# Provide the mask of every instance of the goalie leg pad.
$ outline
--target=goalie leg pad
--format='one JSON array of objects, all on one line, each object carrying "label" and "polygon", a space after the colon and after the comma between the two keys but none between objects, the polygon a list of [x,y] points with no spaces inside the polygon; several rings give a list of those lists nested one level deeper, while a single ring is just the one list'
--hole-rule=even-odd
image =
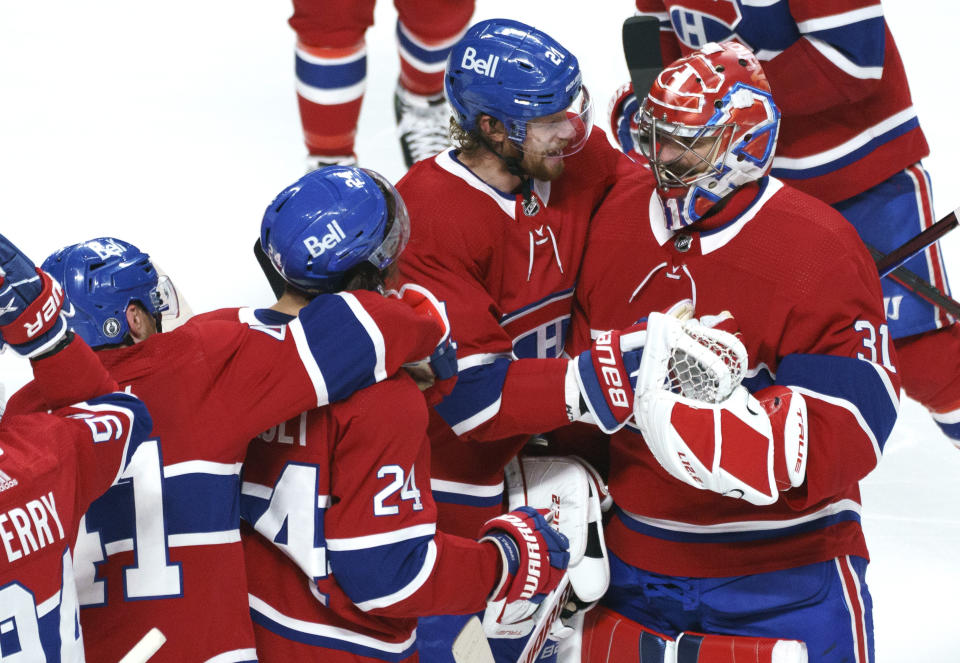
[{"label": "goalie leg pad", "polygon": [[574,593],[584,602],[596,601],[607,591],[610,579],[609,563],[602,526],[603,502],[609,504],[609,495],[598,473],[585,460],[575,457],[544,456],[540,457],[525,457],[511,462],[506,468],[505,477],[509,508],[514,509],[525,505],[540,509],[549,509],[553,515],[552,525],[569,539],[570,562],[567,570]]},{"label": "goalie leg pad", "polygon": [[801,641],[713,634],[680,633],[676,640],[647,628],[604,606],[598,606],[586,614],[584,628],[582,654],[582,663],[808,663],[807,646]]}]

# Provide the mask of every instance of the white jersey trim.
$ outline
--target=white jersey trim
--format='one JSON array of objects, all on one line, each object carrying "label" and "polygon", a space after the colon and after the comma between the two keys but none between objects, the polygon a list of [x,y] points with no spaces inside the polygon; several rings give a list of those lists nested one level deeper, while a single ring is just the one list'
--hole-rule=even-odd
[{"label": "white jersey trim", "polygon": [[853,500],[845,499],[830,504],[819,510],[797,518],[777,520],[736,521],[721,523],[699,524],[653,518],[632,513],[620,507],[621,512],[631,519],[643,524],[658,528],[679,532],[698,534],[732,533],[758,531],[769,531],[788,528],[825,517],[848,511],[861,514],[861,505]]},{"label": "white jersey trim", "polygon": [[881,79],[883,72],[883,67],[864,67],[857,64],[845,56],[835,47],[820,39],[812,36],[805,37],[817,51],[843,72],[855,78],[867,80],[877,80]]},{"label": "white jersey trim", "polygon": [[454,433],[458,436],[470,431],[487,421],[493,418],[498,413],[501,406],[502,397],[498,397],[496,401],[465,420],[463,420],[451,427]]},{"label": "white jersey trim", "polygon": [[431,523],[408,527],[388,532],[348,538],[326,539],[326,548],[331,551],[341,551],[360,550],[382,546],[422,537],[436,535],[436,523]]},{"label": "white jersey trim", "polygon": [[192,460],[168,465],[163,467],[163,473],[165,478],[167,478],[189,474],[206,474],[227,476],[232,475],[239,475],[240,471],[242,467],[242,463],[218,463],[209,461],[197,460]]},{"label": "white jersey trim", "polygon": [[399,602],[413,595],[426,581],[432,574],[436,562],[437,554],[436,544],[432,539],[428,544],[423,566],[417,575],[407,585],[396,592],[385,596],[354,604],[365,613],[370,610],[389,606]]},{"label": "white jersey trim", "polygon": [[317,398],[317,408],[329,404],[329,395],[322,372],[311,351],[302,326],[302,323],[298,317],[287,325],[291,332],[301,361],[314,387]]},{"label": "white jersey trim", "polygon": [[388,377],[385,364],[385,343],[381,331],[369,313],[351,293],[347,292],[337,293],[347,304],[356,318],[364,328],[374,345],[376,360],[374,375],[377,382],[383,381]]},{"label": "white jersey trim", "polygon": [[502,495],[504,488],[504,484],[502,481],[495,485],[485,485],[469,484],[439,479],[431,478],[430,483],[431,487],[431,491],[438,492],[461,494],[476,497],[496,497]]},{"label": "white jersey trim", "polygon": [[282,613],[258,597],[248,593],[248,600],[250,609],[260,613],[279,624],[298,632],[340,640],[369,648],[391,653],[401,653],[413,646],[416,640],[416,634],[415,630],[406,641],[396,643],[382,640],[330,625],[296,619]]},{"label": "white jersey trim", "polygon": [[764,206],[783,186],[782,182],[773,177],[768,177],[767,187],[759,199],[733,222],[715,233],[708,235],[700,234],[700,245],[701,251],[704,255],[721,248],[735,237],[747,223],[753,219]]},{"label": "white jersey trim", "polygon": [[244,661],[256,660],[257,656],[255,647],[254,648],[241,649],[224,652],[208,659],[203,663],[238,663]]},{"label": "white jersey trim", "polygon": [[841,158],[865,145],[875,138],[879,137],[900,125],[916,117],[914,107],[910,106],[868,128],[864,131],[841,144],[823,152],[798,158],[786,157],[774,157],[773,168],[783,170],[805,170],[826,164]]},{"label": "white jersey trim", "polygon": [[[493,200],[509,218],[515,220],[516,202],[514,197],[506,198],[498,191],[479,178],[467,167],[453,158],[453,150],[448,150],[438,154],[435,159],[438,166],[460,179],[473,188],[485,194]],[[533,189],[544,205],[548,205],[551,187],[550,183],[534,179]]]},{"label": "white jersey trim", "polygon": [[799,31],[804,34],[814,32],[833,29],[883,16],[882,6],[879,4],[855,9],[845,12],[801,21],[796,24]]},{"label": "white jersey trim", "polygon": [[861,429],[867,437],[870,442],[875,454],[876,462],[878,463],[882,455],[880,447],[875,435],[865,420],[859,409],[853,403],[848,400],[828,395],[795,385],[789,385],[791,390],[795,391],[808,398],[816,399],[846,410],[851,413]]}]

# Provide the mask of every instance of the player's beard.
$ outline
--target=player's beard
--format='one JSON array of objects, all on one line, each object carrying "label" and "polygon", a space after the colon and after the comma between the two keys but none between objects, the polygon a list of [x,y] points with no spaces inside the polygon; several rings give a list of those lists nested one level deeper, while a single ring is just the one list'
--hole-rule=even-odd
[{"label": "player's beard", "polygon": [[524,171],[534,178],[543,181],[552,181],[557,179],[563,174],[565,166],[563,157],[559,156],[561,150],[557,150],[557,155],[533,155],[524,153],[522,164]]}]

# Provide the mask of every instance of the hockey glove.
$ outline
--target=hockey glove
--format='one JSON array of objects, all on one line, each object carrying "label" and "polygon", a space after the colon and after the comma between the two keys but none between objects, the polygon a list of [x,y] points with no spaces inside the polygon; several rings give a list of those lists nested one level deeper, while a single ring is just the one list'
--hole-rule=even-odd
[{"label": "hockey glove", "polygon": [[800,394],[783,387],[771,387],[758,393],[760,401],[739,385],[724,401],[715,404],[684,397],[666,390],[649,390],[637,398],[636,418],[647,445],[654,457],[670,475],[694,487],[763,506],[777,502],[779,491],[803,484],[807,454],[807,429],[805,401]]},{"label": "hockey glove", "polygon": [[32,261],[7,239],[0,234],[0,333],[2,340],[11,345],[18,354],[31,358],[52,349],[66,334],[67,324],[60,314],[63,300],[63,292],[61,286],[47,274],[36,268]]},{"label": "hockey glove", "polygon": [[642,155],[636,141],[638,133],[637,113],[640,109],[640,104],[635,96],[632,83],[626,83],[615,92],[608,105],[608,112],[610,119],[610,132],[608,136],[615,147],[623,152],[634,161],[640,163],[646,163],[646,159]]},{"label": "hockey glove", "polygon": [[399,298],[420,314],[437,320],[443,326],[444,334],[437,346],[430,356],[422,360],[404,365],[405,369],[412,375],[426,396],[429,405],[436,405],[453,389],[458,373],[456,350],[458,346],[451,336],[450,326],[445,307],[429,290],[416,284],[408,283],[401,287],[399,291],[388,291],[387,295]]},{"label": "hockey glove", "polygon": [[647,329],[652,319],[655,329],[662,324],[658,318],[668,318],[677,322],[689,320],[693,310],[692,301],[685,299],[677,302],[661,313],[652,314],[650,320],[645,318],[623,331],[604,332],[596,339],[592,348],[571,361],[568,366],[565,387],[567,412],[570,420],[596,424],[604,433],[611,434],[622,428],[631,416],[638,371],[647,339]]},{"label": "hockey glove", "polygon": [[480,540],[496,545],[501,555],[502,572],[500,581],[491,594],[488,601],[504,601],[503,609],[497,621],[508,624],[521,621],[533,613],[544,599],[560,583],[569,562],[568,539],[549,525],[538,510],[524,506],[486,522],[479,533]]}]

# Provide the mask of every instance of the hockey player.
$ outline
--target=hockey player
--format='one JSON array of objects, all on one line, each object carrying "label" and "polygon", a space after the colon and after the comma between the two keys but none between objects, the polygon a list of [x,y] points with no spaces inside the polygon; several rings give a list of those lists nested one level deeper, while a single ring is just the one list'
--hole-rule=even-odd
[{"label": "hockey player", "polygon": [[30,357],[38,388],[72,404],[55,412],[5,416],[0,424],[0,631],[0,659],[25,663],[83,661],[82,632],[77,628],[78,606],[72,559],[79,520],[90,503],[126,472],[129,460],[151,429],[152,421],[143,403],[128,393],[113,393],[118,387],[83,340],[69,331],[61,313],[63,290],[4,237],[0,236],[0,343],[5,341],[19,354]]},{"label": "hockey player", "polygon": [[[308,408],[335,401],[396,371],[402,363],[429,355],[441,337],[440,324],[405,305],[365,291],[317,297],[299,313],[297,320],[280,329],[213,320],[192,320],[172,332],[160,333],[160,315],[176,301],[174,291],[162,288],[148,255],[122,240],[103,238],[64,248],[48,258],[44,265],[64,286],[72,328],[89,343],[117,382],[136,391],[155,415],[152,439],[139,447],[123,479],[90,507],[80,529],[75,561],[88,660],[115,662],[152,627],[158,627],[168,640],[152,661],[255,660],[254,638],[249,612],[239,528],[240,465],[250,438]],[[10,398],[8,412],[46,409],[54,405],[34,382]]]},{"label": "hockey player", "polygon": [[[334,164],[351,165],[356,163],[354,145],[359,113],[365,89],[367,64],[364,33],[372,25],[375,0],[293,0],[294,14],[289,22],[297,34],[296,61],[297,96],[308,156],[308,169]],[[408,168],[416,161],[433,155],[449,146],[447,134],[449,111],[442,94],[444,65],[451,47],[463,33],[473,13],[474,0],[394,0],[399,14],[396,30],[400,60],[400,75],[394,98],[395,113],[403,157]]]},{"label": "hockey player", "polygon": [[[929,177],[919,161],[930,153],[912,104],[903,64],[878,1],[856,0],[839,5],[811,0],[756,3],[716,2],[712,0],[636,0],[637,14],[655,16],[660,20],[663,61],[669,61],[710,41],[737,39],[760,57],[783,119],[778,151],[770,173],[783,181],[832,205],[852,224],[867,245],[885,253],[895,249],[935,221]],[[898,353],[901,379],[905,392],[928,408],[943,431],[960,446],[960,328],[949,314],[887,277],[883,282],[887,321]],[[905,267],[949,295],[948,284],[939,242],[906,262]],[[626,149],[634,149],[625,130],[616,132]],[[634,106],[627,116],[637,109],[635,100],[626,95],[619,108]]]},{"label": "hockey player", "polygon": [[[577,363],[561,358],[576,279],[590,216],[621,170],[632,171],[637,167],[608,146],[601,132],[592,131],[593,111],[576,56],[553,38],[530,26],[509,19],[490,19],[473,24],[449,54],[445,82],[446,96],[454,111],[452,135],[457,147],[414,165],[397,186],[411,213],[411,240],[399,263],[403,279],[423,285],[444,302],[457,337],[459,376],[451,394],[429,413],[433,486],[441,530],[472,538],[485,521],[503,512],[503,468],[533,434],[554,430],[587,412],[577,378]],[[433,641],[448,651],[450,645],[429,635],[426,622],[419,628],[423,660],[440,660],[423,654]]]},{"label": "hockey player", "polygon": [[[243,472],[242,516],[255,530],[245,526],[243,540],[259,661],[416,661],[416,617],[436,613],[474,613],[485,608],[488,598],[518,599],[530,574],[539,575],[535,593],[521,603],[531,607],[555,586],[566,564],[566,541],[535,512],[521,511],[487,522],[481,543],[436,531],[436,510],[429,488],[430,468],[426,404],[414,381],[403,372],[356,393],[345,401],[305,412],[252,441]],[[311,173],[281,192],[265,212],[261,233],[263,248],[287,283],[283,296],[270,309],[219,311],[250,323],[282,329],[318,294],[361,289],[381,292],[410,233],[406,208],[393,186],[373,171],[344,167],[328,167]],[[345,236],[335,250],[313,256],[306,248],[331,225]],[[414,286],[404,286],[404,299],[423,298],[419,305],[443,312],[429,294]],[[532,549],[520,536],[532,535]]]},{"label": "hockey player", "polygon": [[614,328],[685,296],[693,300],[697,311],[728,309],[740,327],[750,364],[744,384],[718,403],[681,397],[661,385],[681,374],[676,365],[645,351],[637,383],[636,422],[611,438],[610,488],[616,507],[605,534],[611,553],[611,588],[603,602],[607,608],[673,639],[684,632],[715,633],[752,638],[788,638],[805,642],[811,662],[873,661],[871,601],[864,578],[868,555],[860,523],[859,481],[875,467],[897,416],[899,379],[884,315],[881,290],[874,263],[851,227],[833,208],[769,176],[781,118],[756,56],[737,42],[710,44],[663,69],[642,106],[637,142],[654,174],[618,183],[594,217],[576,295],[585,317],[574,316],[573,350],[588,345],[593,331]]}]

